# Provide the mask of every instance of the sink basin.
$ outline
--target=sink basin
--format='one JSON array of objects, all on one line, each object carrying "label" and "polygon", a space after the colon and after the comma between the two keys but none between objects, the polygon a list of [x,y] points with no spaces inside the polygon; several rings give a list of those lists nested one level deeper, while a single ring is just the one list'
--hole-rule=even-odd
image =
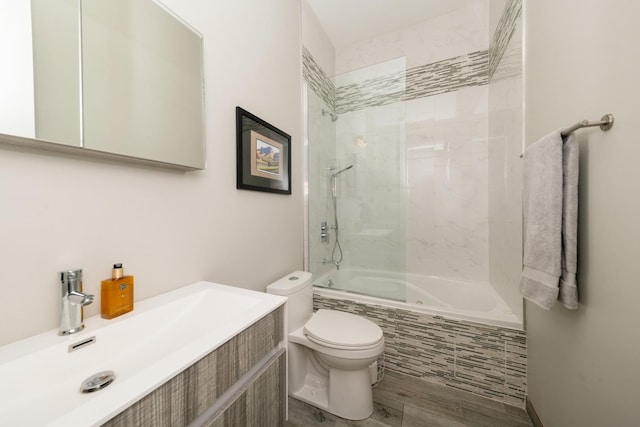
[{"label": "sink basin", "polygon": [[[51,426],[100,425],[120,412],[171,378],[286,301],[283,297],[207,282],[200,282],[136,303],[134,311],[112,320],[106,320],[96,316],[85,320],[85,329],[80,333],[65,337],[58,336],[56,329],[0,348],[0,418],[2,425],[29,426]],[[87,394],[80,391],[81,382],[93,375],[106,370],[114,371],[117,379],[106,388]],[[94,336],[96,341],[69,353],[69,346],[87,340]]]}]

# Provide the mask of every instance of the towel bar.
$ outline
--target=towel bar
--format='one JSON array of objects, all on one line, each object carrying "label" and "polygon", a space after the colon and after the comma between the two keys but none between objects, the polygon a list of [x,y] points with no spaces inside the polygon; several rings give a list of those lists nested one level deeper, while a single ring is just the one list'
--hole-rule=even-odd
[{"label": "towel bar", "polygon": [[[579,122],[568,128],[561,131],[561,136],[566,137],[575,131],[582,128],[589,127],[599,126],[602,131],[606,131],[610,130],[613,126],[614,122],[614,118],[613,114],[608,113],[603,116],[599,121],[590,122],[587,120],[583,120]],[[521,154],[519,158],[523,158],[523,154]]]},{"label": "towel bar", "polygon": [[566,129],[561,132],[562,137],[566,137],[575,131],[582,128],[589,127],[599,126],[602,131],[606,131],[610,130],[613,126],[614,122],[614,118],[613,114],[606,114],[598,121],[590,122],[586,120],[581,121],[570,127]]}]

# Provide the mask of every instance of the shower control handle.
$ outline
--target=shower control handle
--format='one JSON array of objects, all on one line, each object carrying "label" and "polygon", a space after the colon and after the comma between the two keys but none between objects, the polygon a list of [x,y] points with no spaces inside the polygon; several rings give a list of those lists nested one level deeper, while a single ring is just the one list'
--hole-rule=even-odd
[{"label": "shower control handle", "polygon": [[329,238],[328,228],[327,223],[328,222],[324,221],[322,223],[321,221],[321,226],[320,228],[321,233],[320,235],[322,244],[323,243],[327,243]]}]

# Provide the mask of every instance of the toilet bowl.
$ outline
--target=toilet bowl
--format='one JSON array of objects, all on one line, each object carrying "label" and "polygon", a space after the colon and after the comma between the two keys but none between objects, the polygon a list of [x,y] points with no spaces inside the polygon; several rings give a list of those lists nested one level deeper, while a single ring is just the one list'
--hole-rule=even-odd
[{"label": "toilet bowl", "polygon": [[369,367],[384,352],[384,337],[379,326],[365,318],[353,314],[332,310],[321,309],[314,313],[312,307],[313,297],[310,273],[297,271],[267,286],[267,292],[287,296],[288,348],[288,381],[289,395],[340,417],[352,420],[360,420],[369,417],[373,412],[373,401]]}]

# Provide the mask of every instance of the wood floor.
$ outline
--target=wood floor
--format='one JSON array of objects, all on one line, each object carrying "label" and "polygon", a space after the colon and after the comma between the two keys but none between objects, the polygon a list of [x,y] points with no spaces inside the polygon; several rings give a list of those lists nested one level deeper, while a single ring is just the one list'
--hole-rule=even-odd
[{"label": "wood floor", "polygon": [[459,427],[463,426],[484,427],[531,427],[532,425],[526,411],[469,393],[426,382],[398,373],[387,371],[383,379],[374,389],[374,413],[370,418],[360,421],[348,421],[289,397],[289,419],[285,426],[290,427],[332,426],[397,427]]}]

